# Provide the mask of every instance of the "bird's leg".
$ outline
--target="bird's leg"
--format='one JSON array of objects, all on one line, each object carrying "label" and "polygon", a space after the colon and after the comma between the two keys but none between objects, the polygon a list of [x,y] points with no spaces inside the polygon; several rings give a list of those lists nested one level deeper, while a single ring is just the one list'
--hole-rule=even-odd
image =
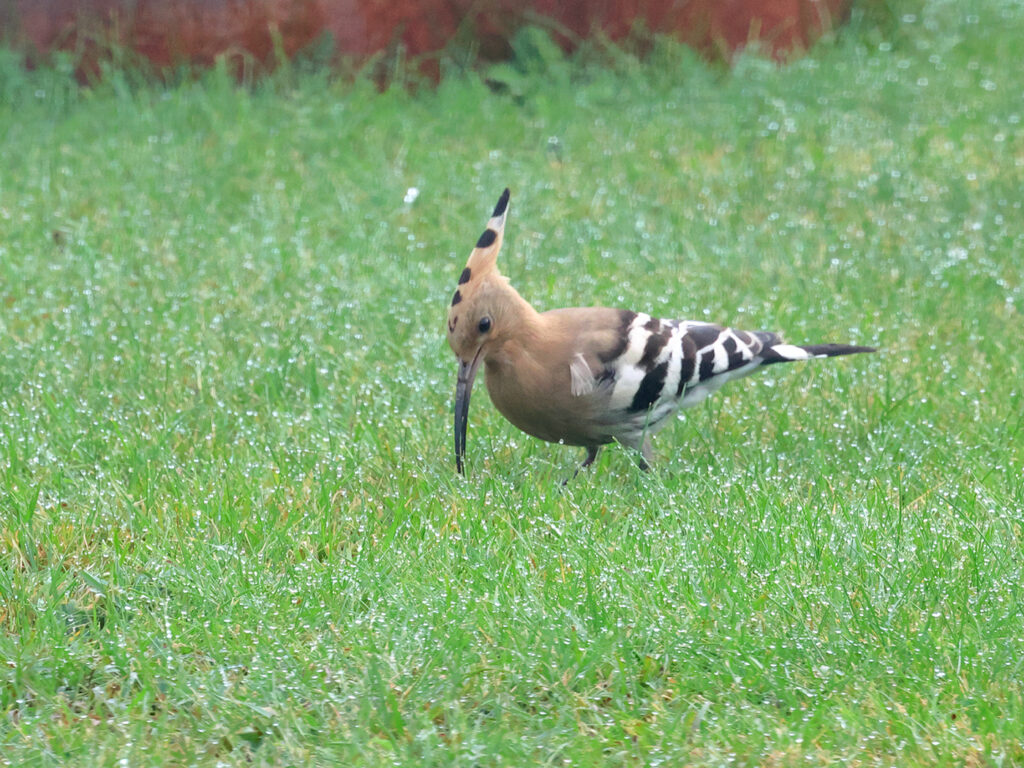
[{"label": "bird's leg", "polygon": [[598,446],[588,446],[586,457],[582,464],[577,467],[571,477],[563,481],[563,486],[565,486],[578,475],[581,470],[588,467],[593,464],[598,454],[599,448]]},{"label": "bird's leg", "polygon": [[645,437],[640,450],[641,456],[638,465],[642,471],[649,471],[651,463],[653,462],[653,451],[649,435]]}]

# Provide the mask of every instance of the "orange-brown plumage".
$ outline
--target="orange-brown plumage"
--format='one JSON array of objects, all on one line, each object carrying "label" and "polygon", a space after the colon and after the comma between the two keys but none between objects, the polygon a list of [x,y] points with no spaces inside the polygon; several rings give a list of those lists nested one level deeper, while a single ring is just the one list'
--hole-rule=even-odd
[{"label": "orange-brown plumage", "polygon": [[456,467],[462,472],[470,394],[479,365],[484,365],[487,390],[497,410],[520,430],[543,440],[587,447],[585,466],[593,461],[600,446],[615,440],[643,452],[644,460],[651,460],[650,438],[680,408],[698,403],[728,380],[747,375],[759,366],[779,362],[873,351],[870,347],[843,345],[796,346],[783,343],[775,333],[746,332],[702,322],[661,320],[637,312],[599,307],[559,309],[539,313],[515,291],[496,267],[508,211],[509,192],[506,188],[461,275],[448,312],[448,341],[459,362],[455,420]]}]

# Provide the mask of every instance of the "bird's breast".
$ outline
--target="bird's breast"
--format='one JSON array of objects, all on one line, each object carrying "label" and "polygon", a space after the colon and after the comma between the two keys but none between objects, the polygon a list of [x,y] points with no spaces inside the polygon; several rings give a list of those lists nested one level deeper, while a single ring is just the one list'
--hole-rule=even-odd
[{"label": "bird's breast", "polygon": [[595,395],[577,396],[572,394],[569,364],[548,363],[522,356],[517,360],[487,359],[485,373],[486,385],[492,401],[500,413],[517,428],[539,439],[573,445],[592,446],[609,442],[611,438],[595,419]]}]

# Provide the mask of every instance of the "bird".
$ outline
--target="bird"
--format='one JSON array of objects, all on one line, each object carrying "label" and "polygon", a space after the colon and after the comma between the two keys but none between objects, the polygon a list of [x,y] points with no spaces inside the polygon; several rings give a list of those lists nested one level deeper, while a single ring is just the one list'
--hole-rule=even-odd
[{"label": "bird", "polygon": [[448,309],[447,338],[458,364],[454,418],[454,446],[457,473],[464,474],[470,397],[477,371],[483,364],[487,390],[496,409],[518,429],[541,440],[586,448],[586,457],[576,472],[593,464],[602,445],[617,442],[640,453],[639,466],[647,470],[653,460],[651,439],[678,411],[700,403],[727,382],[748,375],[762,367],[778,363],[873,352],[875,347],[831,343],[806,345],[787,344],[778,333],[741,330],[704,321],[660,319],[642,312],[604,307],[562,308],[539,312],[516,291],[496,267],[509,209],[510,190],[504,189],[462,272]]}]

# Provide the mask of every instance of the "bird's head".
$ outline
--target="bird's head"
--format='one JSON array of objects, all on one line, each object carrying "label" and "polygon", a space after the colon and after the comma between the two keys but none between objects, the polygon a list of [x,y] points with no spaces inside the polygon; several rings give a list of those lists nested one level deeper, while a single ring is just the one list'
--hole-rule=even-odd
[{"label": "bird's head", "polygon": [[462,472],[465,452],[467,423],[471,390],[477,370],[490,348],[497,344],[510,330],[505,322],[512,297],[517,296],[497,269],[496,262],[502,243],[510,193],[507,187],[499,199],[485,230],[478,240],[460,277],[449,308],[447,323],[447,339],[458,360],[458,376],[455,409],[455,450],[457,471]]}]

